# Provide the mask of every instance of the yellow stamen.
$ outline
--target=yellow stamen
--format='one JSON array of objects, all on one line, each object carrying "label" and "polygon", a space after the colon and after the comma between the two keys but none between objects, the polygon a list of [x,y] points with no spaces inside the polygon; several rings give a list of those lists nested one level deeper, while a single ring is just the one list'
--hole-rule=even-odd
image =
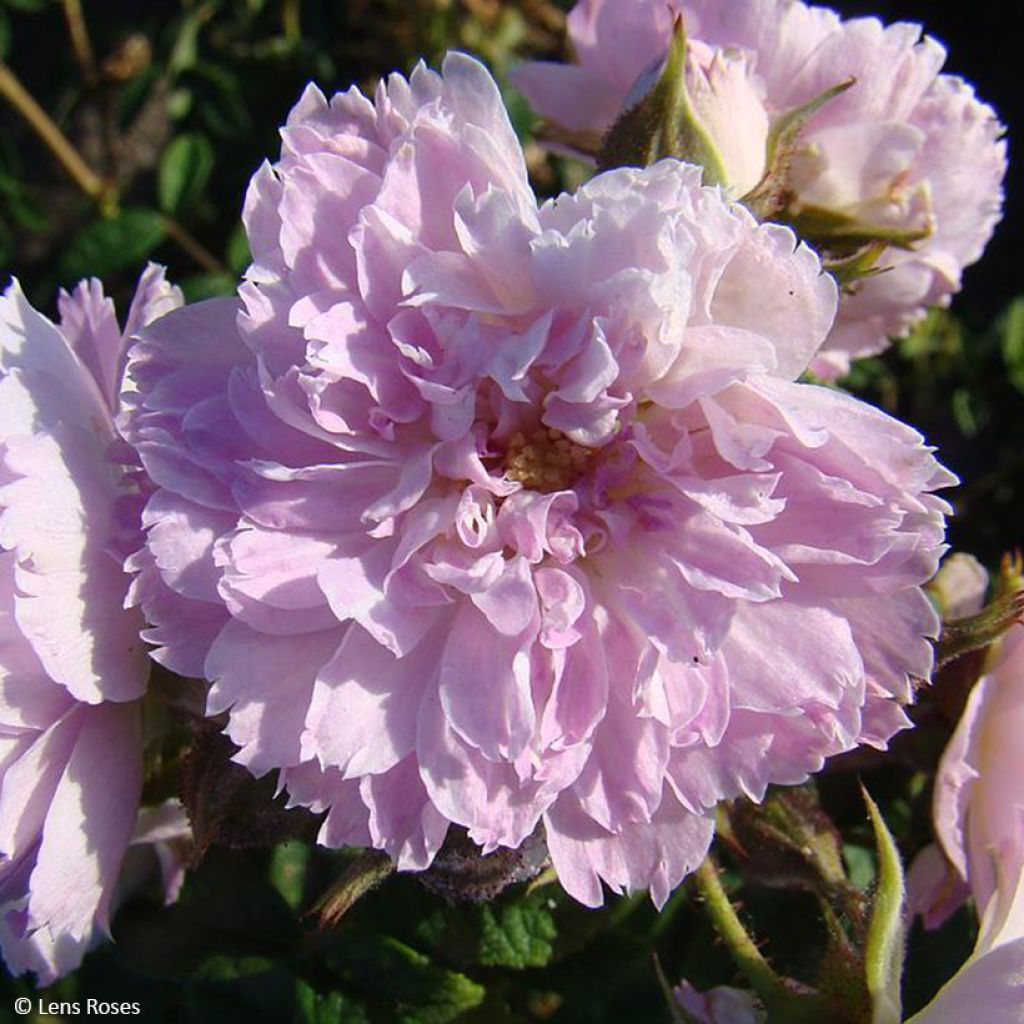
[{"label": "yellow stamen", "polygon": [[531,433],[529,440],[521,433],[516,433],[509,439],[504,466],[506,476],[510,479],[520,482],[527,488],[545,493],[567,489],[585,471],[589,458],[594,454],[594,450],[574,443],[559,430],[552,428],[539,428]]}]

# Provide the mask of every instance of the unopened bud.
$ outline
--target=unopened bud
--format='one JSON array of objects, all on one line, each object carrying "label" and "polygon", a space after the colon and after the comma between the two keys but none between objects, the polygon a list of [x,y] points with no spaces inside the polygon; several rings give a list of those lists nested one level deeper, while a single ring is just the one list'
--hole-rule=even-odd
[{"label": "unopened bud", "polygon": [[628,96],[622,114],[609,131],[597,163],[603,169],[620,166],[646,166],[667,156],[704,167],[705,184],[721,185],[739,197],[754,188],[764,175],[770,122],[746,57],[686,40],[682,18],[678,18],[667,56],[639,79]]}]

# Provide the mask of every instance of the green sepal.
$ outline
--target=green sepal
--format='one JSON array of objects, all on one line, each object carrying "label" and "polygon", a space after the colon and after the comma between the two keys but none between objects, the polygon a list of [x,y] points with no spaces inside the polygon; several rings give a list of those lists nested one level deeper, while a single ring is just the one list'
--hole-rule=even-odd
[{"label": "green sepal", "polygon": [[367,850],[356,855],[337,881],[322,895],[310,912],[319,915],[319,928],[324,929],[334,928],[357,901],[379,885],[395,871],[394,864],[387,855],[375,850]]},{"label": "green sepal", "polygon": [[864,953],[866,982],[872,1005],[871,1024],[900,1024],[902,1013],[901,982],[906,940],[905,930],[905,886],[902,862],[894,840],[877,806],[863,786],[862,793],[869,812],[876,842],[878,861],[878,876],[868,926]]},{"label": "green sepal", "polygon": [[729,829],[719,833],[723,841],[729,846],[745,877],[765,886],[779,888],[795,888],[817,893],[844,903],[843,907],[856,915],[857,907],[844,906],[857,896],[849,884],[842,858],[841,836],[833,823],[821,808],[814,785],[809,783],[802,786],[773,788],[759,805],[744,799],[727,806]]},{"label": "green sepal", "polygon": [[848,940],[841,921],[826,901],[822,900],[820,904],[828,938],[826,950],[818,970],[817,983],[822,1006],[825,1010],[820,1019],[845,1024],[866,1024],[872,1017],[871,997],[866,986],[863,958],[860,953]]},{"label": "green sepal", "polygon": [[890,268],[877,266],[877,262],[886,249],[888,244],[880,240],[875,240],[860,248],[850,255],[834,259],[824,258],[821,265],[836,281],[840,288],[849,293],[855,290],[854,286],[860,281],[887,272]]},{"label": "green sepal", "polygon": [[597,161],[599,171],[626,166],[645,167],[670,156],[704,168],[704,185],[727,185],[726,171],[719,151],[694,114],[686,88],[687,41],[682,16],[676,19],[665,65],[655,85],[640,101],[620,115],[605,136]]},{"label": "green sepal", "polygon": [[913,230],[904,230],[885,225],[865,222],[839,211],[808,205],[781,212],[776,218],[792,227],[801,237],[813,243],[816,247],[838,254],[855,253],[864,247],[876,243],[911,251],[914,244],[927,238],[932,234],[933,228],[929,226]]},{"label": "green sepal", "polygon": [[845,92],[855,84],[856,79],[852,77],[823,92],[806,103],[779,116],[774,122],[768,136],[766,152],[766,172],[760,183],[741,200],[761,220],[772,219],[789,204],[789,176],[792,159],[799,136],[809,119],[828,102]]}]

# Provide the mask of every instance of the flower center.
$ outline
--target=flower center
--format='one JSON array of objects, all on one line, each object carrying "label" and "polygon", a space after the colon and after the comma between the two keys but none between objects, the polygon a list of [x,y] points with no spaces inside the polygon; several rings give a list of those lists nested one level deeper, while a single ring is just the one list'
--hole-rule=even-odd
[{"label": "flower center", "polygon": [[591,457],[595,454],[594,450],[577,444],[568,439],[560,430],[540,427],[528,436],[518,432],[511,436],[507,447],[504,462],[505,475],[510,479],[520,482],[527,488],[541,492],[549,492],[567,489],[583,474]]}]

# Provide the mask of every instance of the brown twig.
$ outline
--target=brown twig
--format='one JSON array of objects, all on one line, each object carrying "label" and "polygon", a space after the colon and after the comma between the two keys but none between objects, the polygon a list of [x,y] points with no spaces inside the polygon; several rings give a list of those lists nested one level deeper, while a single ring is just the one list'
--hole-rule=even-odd
[{"label": "brown twig", "polygon": [[74,51],[86,84],[91,88],[97,84],[98,78],[95,59],[87,27],[85,22],[80,0],[63,0],[63,7]]},{"label": "brown twig", "polygon": [[0,92],[32,128],[80,188],[103,208],[107,208],[116,203],[116,190],[111,183],[106,182],[89,167],[49,116],[25,89],[7,65],[0,59]]}]

